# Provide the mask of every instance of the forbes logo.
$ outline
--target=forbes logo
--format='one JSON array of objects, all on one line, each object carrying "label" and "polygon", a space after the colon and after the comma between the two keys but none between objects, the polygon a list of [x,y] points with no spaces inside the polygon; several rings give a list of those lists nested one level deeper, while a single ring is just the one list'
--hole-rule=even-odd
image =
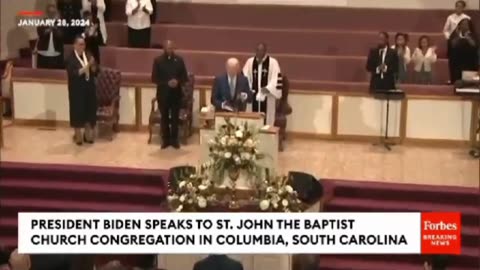
[{"label": "forbes logo", "polygon": [[423,229],[426,230],[433,231],[431,230],[442,231],[456,231],[457,229],[458,228],[456,223],[446,223],[442,221],[435,223],[432,222],[427,220],[428,221],[424,221],[423,225]]}]

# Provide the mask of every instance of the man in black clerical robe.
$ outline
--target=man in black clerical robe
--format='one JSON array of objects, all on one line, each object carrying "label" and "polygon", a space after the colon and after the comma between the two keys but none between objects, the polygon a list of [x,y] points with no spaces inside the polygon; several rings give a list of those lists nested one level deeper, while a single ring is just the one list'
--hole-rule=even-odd
[{"label": "man in black clerical robe", "polygon": [[[37,60],[37,67],[47,69],[62,69],[64,64],[64,52],[62,36],[62,30],[57,26],[37,26],[37,32],[38,38],[36,46]],[[46,13],[47,19],[57,19],[57,10],[55,4],[48,4],[46,9]]]},{"label": "man in black clerical robe", "polygon": [[174,49],[174,45],[172,41],[166,41],[163,46],[164,50],[163,54],[155,59],[153,64],[151,78],[153,83],[157,84],[157,93],[156,95],[161,115],[161,125],[162,149],[172,146],[177,149],[180,147],[178,138],[179,118],[179,112],[181,107],[181,103],[183,95],[182,91],[182,87],[187,83],[188,79],[187,71],[182,57],[175,54]]},{"label": "man in black clerical robe", "polygon": [[388,33],[384,32],[379,32],[379,43],[377,47],[371,49],[368,56],[366,68],[371,75],[370,80],[370,91],[387,90],[391,90],[396,89],[395,82],[396,75],[398,71],[398,55],[395,50],[391,49],[389,45],[389,37]]},{"label": "man in black clerical robe", "polygon": [[210,255],[206,258],[196,262],[194,265],[193,270],[243,270],[243,267],[241,263],[224,255]]}]

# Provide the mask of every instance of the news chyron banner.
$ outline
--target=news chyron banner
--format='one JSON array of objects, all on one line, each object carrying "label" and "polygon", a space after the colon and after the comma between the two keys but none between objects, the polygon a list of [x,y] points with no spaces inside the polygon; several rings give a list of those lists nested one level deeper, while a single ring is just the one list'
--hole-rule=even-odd
[{"label": "news chyron banner", "polygon": [[19,213],[18,230],[18,247],[20,253],[37,254],[223,254],[460,254],[461,245],[461,222],[459,213]]}]

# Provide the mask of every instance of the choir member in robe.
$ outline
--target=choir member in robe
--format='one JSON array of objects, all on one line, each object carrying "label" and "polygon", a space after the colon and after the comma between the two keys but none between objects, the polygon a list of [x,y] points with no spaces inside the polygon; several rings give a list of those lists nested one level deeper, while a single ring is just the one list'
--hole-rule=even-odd
[{"label": "choir member in robe", "polygon": [[178,136],[179,122],[179,114],[184,91],[182,89],[188,81],[188,74],[182,57],[176,54],[174,50],[174,45],[172,41],[168,40],[163,45],[164,53],[156,58],[155,59],[153,64],[151,78],[153,83],[157,84],[157,91],[156,95],[161,115],[161,125],[162,149],[172,146],[176,149],[180,148]]},{"label": "choir member in robe", "polygon": [[[447,17],[446,21],[444,26],[443,33],[447,42],[447,58],[450,59],[450,52],[451,46],[450,48],[451,43],[449,42],[450,38],[450,36],[457,28],[459,22],[464,19],[471,19],[469,18],[471,17],[464,13],[464,11],[466,7],[466,2],[462,0],[460,0],[455,2],[455,12]],[[450,83],[454,83],[453,78],[453,71],[452,64],[449,60],[449,66],[450,76],[449,81]]]},{"label": "choir member in robe", "polygon": [[254,96],[252,103],[252,110],[255,112],[263,112],[266,116],[266,125],[274,126],[276,108],[276,100],[281,98],[282,94],[281,90],[277,89],[277,84],[280,71],[280,67],[277,60],[267,54],[267,46],[263,42],[257,45],[255,56],[248,59],[245,64],[243,70],[243,74],[247,77]]},{"label": "choir member in robe", "polygon": [[378,46],[370,50],[367,60],[366,70],[371,73],[370,82],[370,90],[391,90],[396,89],[395,84],[395,80],[398,69],[398,56],[397,52],[389,47],[389,37],[388,33],[384,32],[379,32],[379,42]]},{"label": "choir member in robe", "polygon": [[[96,66],[94,58],[85,52],[85,40],[81,35],[75,38],[73,51],[66,61],[68,78],[69,103],[70,115],[70,125],[74,128],[75,132],[74,139],[77,145],[82,145],[83,142],[89,143],[93,143],[94,139],[94,131],[96,123],[97,101],[94,78],[96,74]],[[84,133],[82,135],[82,129],[84,129]]]},{"label": "choir member in robe", "polygon": [[[37,65],[38,68],[51,69],[62,69],[64,61],[63,51],[62,30],[57,26],[38,26],[37,29],[38,40],[36,45]],[[57,19],[57,10],[55,4],[48,4],[47,7],[46,14],[48,19]]]},{"label": "choir member in robe", "polygon": [[83,34],[81,35],[84,37],[86,44],[86,51],[92,55],[95,59],[96,63],[99,64],[100,62],[100,46],[104,45],[101,31],[100,30],[100,26],[98,18],[94,18],[89,11],[84,11],[83,16],[85,20],[89,20],[90,24],[86,26]]},{"label": "choir member in robe", "polygon": [[127,0],[126,5],[126,14],[128,17],[127,26],[128,24],[128,41],[129,47],[136,48],[150,48],[151,28],[151,20],[150,16],[153,12],[153,8],[151,0]]},{"label": "choir member in robe", "polygon": [[397,83],[405,83],[407,79],[407,67],[411,60],[411,53],[410,49],[407,44],[408,42],[408,34],[404,33],[397,33],[395,36],[395,45],[392,46],[392,50],[393,49],[397,52],[398,56],[398,66],[397,79]]},{"label": "choir member in robe", "polygon": [[428,36],[425,35],[420,37],[418,43],[418,47],[414,51],[412,57],[412,61],[414,65],[414,82],[418,84],[432,84],[432,74],[433,66],[437,60],[436,46],[431,46],[431,42]]},{"label": "choir member in robe", "polygon": [[[106,9],[105,0],[82,0],[82,8],[84,12],[89,11],[92,16],[93,21],[97,24],[98,24],[97,27],[99,31],[99,35],[101,38],[102,44],[106,44],[107,42],[107,30],[106,28],[104,14]],[[96,62],[100,59],[96,58]]]},{"label": "choir member in robe", "polygon": [[474,30],[473,24],[470,19],[463,19],[458,25],[456,30],[450,35],[449,44],[450,47],[449,60],[451,71],[451,82],[454,83],[458,80],[462,80],[462,71],[478,71],[478,50],[479,44],[477,36]]},{"label": "choir member in robe", "polygon": [[[72,20],[80,21],[81,17],[82,4],[80,0],[57,0],[57,8],[59,11],[61,18],[66,20],[66,23],[70,24]],[[76,36],[80,35],[83,31],[85,27],[79,26],[69,26],[67,27],[63,27],[63,36],[65,44],[72,44]]]}]

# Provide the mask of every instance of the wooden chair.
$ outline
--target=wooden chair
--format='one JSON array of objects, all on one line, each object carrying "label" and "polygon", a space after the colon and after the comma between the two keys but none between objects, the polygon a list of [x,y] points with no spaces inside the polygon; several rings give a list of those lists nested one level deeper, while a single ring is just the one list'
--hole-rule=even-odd
[{"label": "wooden chair", "polygon": [[288,98],[290,87],[288,78],[285,74],[281,74],[279,80],[278,87],[281,87],[282,91],[282,95],[281,99],[277,101],[277,104],[274,127],[275,126],[279,128],[279,150],[283,152],[284,146],[284,142],[286,138],[287,116],[292,113],[292,108],[288,102]]},{"label": "wooden chair", "polygon": [[[179,138],[182,144],[186,144],[189,138],[193,133],[193,129],[192,125],[193,119],[193,105],[194,97],[193,99],[194,83],[194,75],[189,73],[188,77],[188,81],[182,89],[183,93],[180,112],[179,115]],[[156,97],[151,100],[151,109],[149,117],[149,134],[148,143],[150,144],[152,140],[153,133],[153,129],[156,125],[161,126],[161,115],[160,111]]]},{"label": "wooden chair", "polygon": [[113,141],[113,135],[120,130],[118,129],[119,121],[119,108],[120,94],[121,72],[118,70],[102,67],[99,72],[96,78],[96,86],[98,107],[97,112],[97,121],[104,124],[108,125],[110,128],[110,135],[109,139]]}]

